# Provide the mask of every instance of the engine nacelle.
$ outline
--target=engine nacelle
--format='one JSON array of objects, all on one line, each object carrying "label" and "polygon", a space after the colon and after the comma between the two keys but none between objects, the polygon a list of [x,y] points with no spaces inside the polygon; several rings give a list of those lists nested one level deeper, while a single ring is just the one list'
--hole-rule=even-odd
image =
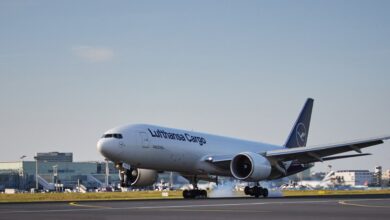
[{"label": "engine nacelle", "polygon": [[130,168],[132,169],[124,169],[120,171],[120,175],[121,183],[122,186],[138,186],[136,187],[148,186],[152,185],[156,182],[158,175],[157,171],[155,170],[146,169],[134,168],[136,169]]},{"label": "engine nacelle", "polygon": [[256,153],[250,152],[244,152],[235,156],[232,160],[230,164],[230,169],[233,176],[237,179],[247,181],[259,181],[267,179],[271,173],[271,165],[268,159]]},{"label": "engine nacelle", "polygon": [[149,186],[154,184],[157,180],[158,174],[156,170],[144,169],[136,169],[132,172],[136,171],[136,175],[133,175],[132,173],[133,178],[134,176],[136,177],[132,179],[131,184],[133,186]]}]

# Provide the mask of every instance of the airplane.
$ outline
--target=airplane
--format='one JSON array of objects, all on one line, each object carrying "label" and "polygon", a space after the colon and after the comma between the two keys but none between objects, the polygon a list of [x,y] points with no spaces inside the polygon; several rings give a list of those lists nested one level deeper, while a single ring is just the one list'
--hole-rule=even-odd
[{"label": "airplane", "polygon": [[331,171],[321,180],[304,180],[296,182],[294,182],[291,184],[287,184],[281,187],[283,189],[299,189],[303,188],[314,189],[327,189],[335,187],[335,171]]},{"label": "airplane", "polygon": [[[314,100],[308,97],[284,145],[276,145],[210,134],[145,124],[133,124],[113,128],[104,133],[97,143],[97,149],[104,157],[114,162],[119,171],[121,186],[147,186],[155,183],[158,173],[164,171],[178,172],[190,181],[194,189],[183,191],[183,198],[200,198],[207,197],[207,191],[199,189],[197,180],[212,180],[219,176],[233,177],[238,180],[255,183],[255,185],[245,187],[244,191],[246,195],[257,197],[268,197],[268,190],[259,186],[259,181],[278,179],[298,173],[310,168],[317,162],[370,155],[369,153],[363,153],[360,149],[384,143],[390,136],[386,136],[353,141],[343,143],[314,146],[306,146]],[[354,151],[358,153],[337,155],[337,154]]]}]

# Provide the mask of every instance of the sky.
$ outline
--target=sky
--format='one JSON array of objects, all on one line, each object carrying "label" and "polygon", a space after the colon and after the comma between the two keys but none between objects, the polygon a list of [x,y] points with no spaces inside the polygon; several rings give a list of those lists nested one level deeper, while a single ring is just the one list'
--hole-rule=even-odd
[{"label": "sky", "polygon": [[[121,125],[135,123],[149,123],[283,145],[306,99],[310,97],[315,99],[308,145],[327,144],[390,134],[390,13],[390,1],[331,0],[327,1],[211,1],[110,1],[88,0],[82,1],[0,0],[0,130],[1,148],[0,161],[18,161],[23,154],[31,161],[36,152],[60,151],[73,152],[75,161],[91,161],[104,159],[96,150],[96,142],[106,130]],[[330,165],[335,169],[372,169],[378,164],[389,170],[390,140],[386,143],[363,150],[374,155],[365,157],[317,163],[314,170],[323,171]]]}]

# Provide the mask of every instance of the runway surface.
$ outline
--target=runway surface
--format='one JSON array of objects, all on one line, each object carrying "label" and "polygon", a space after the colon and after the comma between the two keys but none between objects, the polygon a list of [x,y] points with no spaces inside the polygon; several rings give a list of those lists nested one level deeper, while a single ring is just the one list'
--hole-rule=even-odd
[{"label": "runway surface", "polygon": [[190,200],[179,199],[175,200],[154,200],[132,201],[67,202],[43,203],[7,204],[0,204],[0,219],[26,219],[30,220],[53,219],[58,220],[65,219],[69,220],[82,219],[105,219],[109,220],[122,219],[146,219],[150,220],[161,219],[211,219],[215,220],[222,219],[275,219],[292,220],[296,219],[303,220],[313,219],[317,220],[326,219],[368,219],[372,218],[379,219],[390,219],[390,195],[364,195],[360,196],[345,196],[274,198],[261,199],[247,198],[212,199]]}]

